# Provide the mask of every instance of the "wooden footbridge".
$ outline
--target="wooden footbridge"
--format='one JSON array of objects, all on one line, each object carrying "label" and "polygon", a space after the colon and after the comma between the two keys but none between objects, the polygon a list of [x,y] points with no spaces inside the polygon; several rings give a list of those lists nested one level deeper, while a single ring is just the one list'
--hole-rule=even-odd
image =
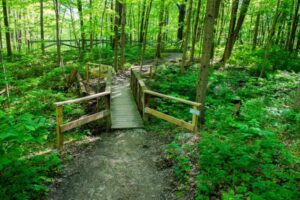
[{"label": "wooden footbridge", "polygon": [[[199,111],[200,104],[198,103],[166,95],[150,90],[146,85],[139,70],[131,69],[131,75],[130,80],[125,80],[113,85],[112,83],[113,77],[113,70],[111,66],[96,64],[88,64],[86,68],[86,81],[89,81],[91,72],[91,66],[95,66],[98,67],[98,77],[105,77],[105,88],[103,92],[86,96],[81,98],[55,103],[56,110],[57,130],[57,148],[60,149],[63,147],[63,133],[72,129],[94,121],[102,119],[106,121],[107,130],[115,129],[143,128],[144,124],[148,122],[148,117],[151,116],[159,118],[184,128],[192,132],[197,132]],[[177,118],[158,111],[151,107],[150,101],[153,97],[166,99],[191,106],[191,122],[187,122]],[[92,101],[97,102],[102,111],[100,111],[94,114],[84,116],[79,119],[69,122],[64,122],[63,117],[63,108],[64,106],[76,103],[90,102]]]}]

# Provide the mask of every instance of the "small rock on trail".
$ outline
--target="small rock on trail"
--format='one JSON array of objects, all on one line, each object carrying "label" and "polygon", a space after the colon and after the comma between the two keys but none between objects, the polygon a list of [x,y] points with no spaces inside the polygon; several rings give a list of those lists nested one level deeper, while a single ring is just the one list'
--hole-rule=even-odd
[{"label": "small rock on trail", "polygon": [[140,129],[133,129],[129,130],[121,130],[110,133],[105,133],[101,135],[101,140],[97,141],[93,146],[68,163],[64,172],[64,176],[52,189],[48,198],[50,200],[143,200],[153,200],[176,199],[173,195],[170,188],[172,180],[171,176],[170,169],[158,169],[156,164],[160,157],[162,144],[158,142],[157,138],[144,130]]}]

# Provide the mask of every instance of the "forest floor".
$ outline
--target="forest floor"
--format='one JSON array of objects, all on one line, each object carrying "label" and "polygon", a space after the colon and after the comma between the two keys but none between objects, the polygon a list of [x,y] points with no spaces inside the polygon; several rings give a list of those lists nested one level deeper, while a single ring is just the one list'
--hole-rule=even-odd
[{"label": "forest floor", "polygon": [[142,129],[133,129],[129,130],[120,130],[109,133],[102,134],[100,139],[86,147],[71,160],[65,163],[62,178],[58,179],[52,188],[48,200],[61,200],[74,199],[72,200],[97,199],[105,200],[140,199],[147,200],[153,199],[157,200],[162,199],[176,199],[171,191],[172,177],[171,168],[162,169],[159,165],[161,162],[161,156],[163,145],[156,136],[149,133]]}]

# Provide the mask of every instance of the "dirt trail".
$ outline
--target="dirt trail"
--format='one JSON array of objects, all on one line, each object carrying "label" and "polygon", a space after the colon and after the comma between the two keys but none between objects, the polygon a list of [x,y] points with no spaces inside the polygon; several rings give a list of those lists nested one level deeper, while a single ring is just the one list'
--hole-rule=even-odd
[{"label": "dirt trail", "polygon": [[162,144],[152,135],[141,129],[134,129],[130,130],[121,130],[101,135],[101,139],[93,144],[91,148],[68,163],[64,172],[62,180],[51,191],[48,200],[84,200],[88,199],[103,200],[152,200],[175,199],[170,191],[171,179],[170,169],[166,169],[162,170],[158,169],[157,164],[160,158]]}]

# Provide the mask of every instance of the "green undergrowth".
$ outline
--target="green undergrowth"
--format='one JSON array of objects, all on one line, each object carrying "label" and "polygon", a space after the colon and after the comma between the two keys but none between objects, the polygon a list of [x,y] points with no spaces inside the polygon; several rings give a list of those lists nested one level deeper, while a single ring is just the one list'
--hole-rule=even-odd
[{"label": "green undergrowth", "polygon": [[[167,157],[174,162],[174,174],[179,183],[179,196],[182,191],[192,191],[194,198],[199,199],[263,199],[296,199],[300,196],[299,187],[300,176],[299,172],[300,168],[299,161],[300,151],[299,147],[300,141],[300,111],[292,108],[297,84],[297,74],[285,71],[277,71],[264,78],[259,78],[252,73],[252,69],[239,70],[230,68],[224,71],[216,71],[210,74],[206,110],[206,125],[199,135],[188,134],[187,131],[177,128],[173,136],[173,140],[166,149]],[[179,75],[177,67],[160,68],[153,81],[147,81],[151,88],[159,92],[191,100],[195,100],[195,95],[198,71],[196,67],[192,67],[183,75]],[[176,104],[171,101],[167,102],[160,99],[152,99],[151,106],[163,112],[185,120],[191,120],[191,115],[185,106]],[[160,132],[171,133],[174,127],[153,118],[150,123],[156,124],[152,130]],[[240,99],[242,103],[239,114],[233,114],[235,99]]]}]

